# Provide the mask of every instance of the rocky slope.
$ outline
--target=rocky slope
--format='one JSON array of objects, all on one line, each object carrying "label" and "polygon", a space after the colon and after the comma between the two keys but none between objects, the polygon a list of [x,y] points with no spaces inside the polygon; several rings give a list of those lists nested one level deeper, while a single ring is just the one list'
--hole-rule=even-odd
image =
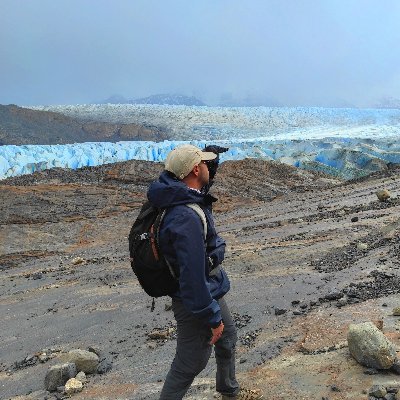
[{"label": "rocky slope", "polygon": [[[390,372],[370,374],[350,356],[346,343],[347,327],[352,322],[379,321],[385,334],[400,348],[400,319],[391,315],[392,308],[399,305],[400,280],[399,201],[397,197],[400,170],[394,168],[361,180],[344,182],[279,164],[253,160],[223,163],[212,190],[221,198],[215,209],[217,228],[228,244],[224,266],[231,279],[232,289],[227,298],[238,328],[238,376],[244,386],[262,389],[265,399],[277,400],[298,399],[368,399],[366,391],[374,384],[399,387],[399,376]],[[107,352],[113,363],[113,370],[103,375],[91,375],[82,393],[74,395],[75,399],[156,399],[174,353],[175,329],[168,298],[157,299],[154,313],[150,311],[151,299],[142,292],[130,268],[127,251],[127,234],[145,196],[147,185],[163,169],[161,164],[134,161],[74,171],[57,169],[2,181],[0,188],[0,316],[2,321],[0,353],[0,397],[6,399],[55,399],[55,395],[44,392],[44,377],[49,366],[57,362],[59,353],[75,348],[95,347]],[[212,358],[187,395],[187,399],[214,399],[215,362]],[[391,191],[392,197],[386,202],[378,201],[375,192],[383,187]],[[45,349],[54,356],[40,362],[36,354],[42,354]]]},{"label": "rocky slope", "polygon": [[13,105],[0,105],[0,145],[51,144],[80,143],[94,141],[109,141],[113,142],[127,140],[144,140],[161,141],[168,138],[165,132],[159,128],[131,123],[124,124],[120,123],[95,122],[87,121],[83,122],[56,112],[32,110]]}]

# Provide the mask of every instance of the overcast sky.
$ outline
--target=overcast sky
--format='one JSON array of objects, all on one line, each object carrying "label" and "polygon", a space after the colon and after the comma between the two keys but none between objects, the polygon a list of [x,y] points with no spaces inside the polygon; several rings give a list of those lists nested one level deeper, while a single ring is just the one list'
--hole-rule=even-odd
[{"label": "overcast sky", "polygon": [[0,104],[36,105],[89,103],[105,99],[116,93],[130,99],[160,93],[177,93],[196,96],[211,104],[217,104],[222,96],[269,98],[286,105],[330,105],[350,103],[359,106],[366,106],[377,102],[380,98],[390,96],[400,98],[400,1],[395,0],[167,0],[0,0]]}]

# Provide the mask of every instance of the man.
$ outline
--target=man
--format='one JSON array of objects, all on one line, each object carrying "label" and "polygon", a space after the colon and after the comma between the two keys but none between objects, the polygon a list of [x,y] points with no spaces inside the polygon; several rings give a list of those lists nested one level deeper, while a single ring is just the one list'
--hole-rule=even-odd
[{"label": "man", "polygon": [[[239,386],[235,376],[235,349],[237,338],[236,329],[223,296],[230,290],[230,282],[225,272],[220,266],[224,258],[225,242],[217,235],[210,207],[216,199],[203,190],[208,187],[210,179],[207,164],[218,157],[216,153],[202,151],[193,145],[183,145],[170,152],[165,163],[165,170],[160,176],[159,181],[151,184],[148,193],[148,199],[155,207],[168,208],[160,229],[160,247],[165,257],[179,272],[179,290],[172,295],[172,307],[177,324],[177,344],[176,353],[162,390],[160,400],[181,400],[197,375],[206,367],[214,344],[217,367],[216,382],[216,390],[222,394],[224,399],[237,398]],[[197,203],[205,213],[207,224],[207,237],[204,241],[204,224],[197,212],[185,205]]]}]

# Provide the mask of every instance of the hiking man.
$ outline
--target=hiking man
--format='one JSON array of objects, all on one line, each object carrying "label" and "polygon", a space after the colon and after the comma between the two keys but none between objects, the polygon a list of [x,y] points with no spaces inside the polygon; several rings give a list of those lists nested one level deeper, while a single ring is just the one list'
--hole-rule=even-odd
[{"label": "hiking man", "polygon": [[[235,349],[237,338],[236,329],[223,296],[230,290],[230,282],[225,272],[220,265],[224,259],[225,241],[217,235],[211,210],[211,204],[217,200],[203,189],[209,187],[210,175],[207,164],[216,159],[218,154],[204,151],[192,145],[182,145],[169,153],[165,162],[165,168],[158,181],[151,184],[148,193],[148,199],[155,207],[168,208],[160,228],[159,243],[162,252],[171,265],[175,266],[179,274],[179,289],[172,296],[172,307],[177,324],[177,344],[176,353],[163,387],[160,400],[177,400],[182,399],[195,378],[206,366],[214,344],[217,367],[216,388],[226,399],[236,398],[240,388],[235,376]],[[204,212],[207,224],[207,235],[204,239],[204,226],[199,214],[185,204],[198,204]]]}]

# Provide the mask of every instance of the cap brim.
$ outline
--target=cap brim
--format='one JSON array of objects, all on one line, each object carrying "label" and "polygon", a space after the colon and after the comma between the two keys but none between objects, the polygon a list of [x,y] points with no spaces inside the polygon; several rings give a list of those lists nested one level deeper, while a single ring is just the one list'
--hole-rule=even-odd
[{"label": "cap brim", "polygon": [[217,154],[216,154],[212,152],[201,152],[201,160],[204,161],[215,160],[213,159],[217,158]]}]

